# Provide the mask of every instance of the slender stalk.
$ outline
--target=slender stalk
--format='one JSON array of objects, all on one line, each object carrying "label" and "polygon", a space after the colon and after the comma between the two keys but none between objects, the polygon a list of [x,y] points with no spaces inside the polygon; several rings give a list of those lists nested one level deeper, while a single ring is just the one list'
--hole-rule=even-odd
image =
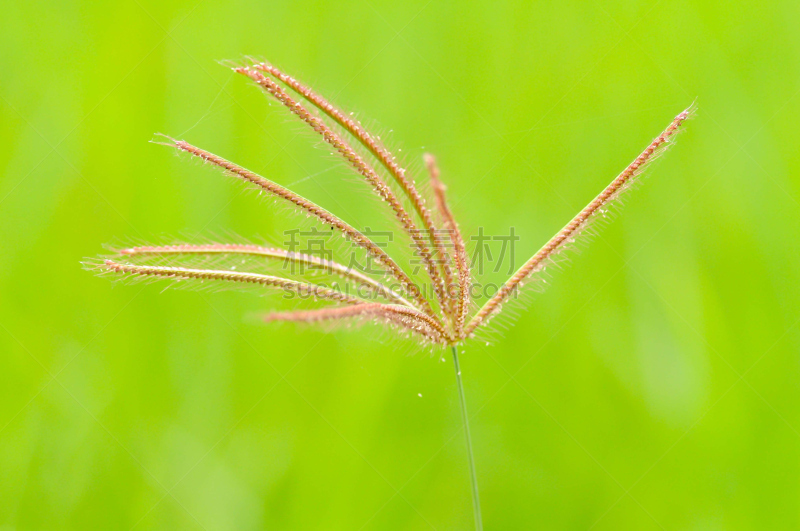
[{"label": "slender stalk", "polygon": [[458,350],[454,344],[452,351],[457,384],[465,433],[470,472],[472,496],[476,531],[482,531],[483,529],[477,479],[469,426],[468,417],[460,367],[458,359]]}]

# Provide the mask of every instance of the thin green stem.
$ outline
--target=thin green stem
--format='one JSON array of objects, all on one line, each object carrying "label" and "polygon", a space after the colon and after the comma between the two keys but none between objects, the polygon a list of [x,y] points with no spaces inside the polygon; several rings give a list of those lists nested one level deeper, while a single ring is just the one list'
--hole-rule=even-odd
[{"label": "thin green stem", "polygon": [[464,391],[458,357],[458,351],[456,346],[452,346],[452,351],[460,402],[466,440],[470,472],[472,496],[476,531],[482,531],[483,529],[480,504],[478,487],[475,464],[472,447],[470,431]]}]

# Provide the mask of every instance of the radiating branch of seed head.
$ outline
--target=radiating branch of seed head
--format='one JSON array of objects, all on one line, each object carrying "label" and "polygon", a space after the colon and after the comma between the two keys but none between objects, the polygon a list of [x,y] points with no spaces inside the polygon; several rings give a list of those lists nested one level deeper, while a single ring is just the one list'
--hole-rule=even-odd
[{"label": "radiating branch of seed head", "polygon": [[379,140],[376,136],[369,133],[358,122],[347,115],[309,87],[286,73],[267,63],[256,63],[252,67],[273,76],[302,96],[353,136],[379,161],[394,179],[408,198],[422,221],[428,233],[431,244],[437,256],[441,257],[441,263],[445,286],[449,287],[453,280],[453,275],[442,238],[436,227],[430,211],[426,206],[423,198],[415,186],[413,181],[407,177],[407,171],[398,164],[395,157]]},{"label": "radiating branch of seed head", "polygon": [[429,303],[422,295],[419,289],[408,276],[385,251],[369,238],[333,214],[312,202],[293,192],[263,177],[209,152],[194,146],[184,141],[171,139],[173,143],[169,145],[206,161],[226,171],[232,175],[252,184],[265,191],[289,202],[350,238],[355,244],[362,248],[394,277],[420,306],[426,313],[432,313]]},{"label": "radiating branch of seed head", "polygon": [[459,339],[463,339],[463,334],[466,315],[471,303],[471,290],[472,280],[469,262],[464,241],[457,223],[447,203],[446,196],[446,187],[440,179],[440,172],[435,158],[428,153],[425,157],[425,162],[428,169],[437,209],[441,215],[453,245],[459,281],[459,292],[456,298],[456,306],[454,328]]},{"label": "radiating branch of seed head", "polygon": [[434,262],[430,250],[411,217],[391,189],[383,180],[346,141],[337,134],[318,117],[309,112],[303,105],[292,98],[274,81],[253,68],[247,67],[238,67],[233,70],[249,77],[291,111],[305,122],[339,153],[361,175],[368,181],[380,198],[387,202],[394,212],[402,227],[409,236],[417,249],[432,283],[434,292],[443,310],[446,304],[442,279]]},{"label": "radiating branch of seed head", "polygon": [[449,344],[453,339],[446,331],[437,320],[415,309],[404,306],[373,303],[362,303],[351,306],[304,311],[276,312],[270,313],[264,316],[266,322],[285,321],[309,323],[323,321],[334,321],[357,317],[367,317],[383,319],[410,331],[421,335],[431,342],[442,344]]},{"label": "radiating branch of seed head", "polygon": [[265,287],[280,288],[301,295],[351,304],[363,303],[363,300],[338,291],[311,283],[292,280],[274,276],[253,273],[206,269],[198,269],[162,266],[151,266],[128,264],[106,259],[99,267],[108,271],[145,277],[185,280],[216,281],[260,285]]},{"label": "radiating branch of seed head", "polygon": [[681,125],[690,117],[694,110],[692,106],[679,114],[661,134],[653,140],[643,152],[591,202],[517,271],[479,311],[466,327],[465,334],[468,336],[478,327],[487,322],[521,283],[532,274],[540,270],[547,261],[567,244],[573,242],[587,226],[594,216],[609,203],[614,201],[625,191],[632,180],[639,175],[661,150],[669,146],[669,142],[678,131]]},{"label": "radiating branch of seed head", "polygon": [[398,304],[413,307],[410,302],[384,284],[356,270],[334,261],[307,254],[288,251],[284,249],[245,244],[179,244],[163,246],[139,246],[119,250],[120,255],[133,256],[153,255],[157,256],[174,255],[247,255],[270,259],[276,259],[288,261],[296,264],[322,268],[331,273],[368,287],[377,293]]}]

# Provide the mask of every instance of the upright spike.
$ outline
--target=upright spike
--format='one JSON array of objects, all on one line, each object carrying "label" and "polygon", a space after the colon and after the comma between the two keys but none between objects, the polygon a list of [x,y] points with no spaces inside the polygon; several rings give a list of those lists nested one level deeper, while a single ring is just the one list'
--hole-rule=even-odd
[{"label": "upright spike", "polygon": [[668,127],[650,143],[646,149],[616,178],[574,218],[519,269],[478,312],[467,326],[465,333],[468,337],[478,327],[485,323],[519,285],[532,274],[540,270],[551,256],[560,251],[564,245],[579,236],[598,212],[602,213],[606,205],[618,199],[620,194],[625,191],[633,179],[637,177],[662,149],[668,147],[668,143],[678,131],[680,127],[691,115],[695,109],[691,106],[674,118]]},{"label": "upright spike", "polygon": [[428,170],[437,208],[441,215],[448,232],[454,248],[456,266],[458,271],[459,287],[459,292],[455,298],[456,304],[454,327],[457,337],[463,340],[463,334],[466,315],[471,303],[471,272],[469,266],[469,261],[462,235],[446,200],[446,187],[440,179],[440,172],[434,156],[426,153],[425,162]]}]

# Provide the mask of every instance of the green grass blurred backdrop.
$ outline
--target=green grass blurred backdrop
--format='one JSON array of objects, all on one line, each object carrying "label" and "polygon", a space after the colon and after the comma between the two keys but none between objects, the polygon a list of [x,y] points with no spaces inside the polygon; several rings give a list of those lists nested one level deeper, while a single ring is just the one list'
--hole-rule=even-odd
[{"label": "green grass blurred backdrop", "polygon": [[[520,263],[597,193],[679,112],[697,97],[699,116],[613,221],[491,347],[470,343],[462,359],[487,529],[800,529],[800,300],[800,189],[797,126],[800,107],[800,9],[796,2],[487,2],[387,1],[231,2],[122,0],[118,2],[6,2],[0,27],[0,529],[471,529],[466,458],[451,364],[427,355],[405,356],[394,343],[375,340],[373,330],[335,332],[255,325],[245,317],[266,308],[253,294],[166,291],[160,286],[116,286],[79,268],[108,242],[233,231],[246,237],[281,235],[283,229],[265,206],[220,176],[148,142],[156,131],[179,135],[288,185],[330,167],[334,161],[288,113],[215,61],[255,54],[270,59],[376,126],[413,163],[427,150],[438,155],[456,212],[466,232],[506,233],[512,225],[521,236],[516,257]],[[340,167],[295,187],[324,204],[331,196],[359,216],[361,197],[338,183],[352,179]]]}]

